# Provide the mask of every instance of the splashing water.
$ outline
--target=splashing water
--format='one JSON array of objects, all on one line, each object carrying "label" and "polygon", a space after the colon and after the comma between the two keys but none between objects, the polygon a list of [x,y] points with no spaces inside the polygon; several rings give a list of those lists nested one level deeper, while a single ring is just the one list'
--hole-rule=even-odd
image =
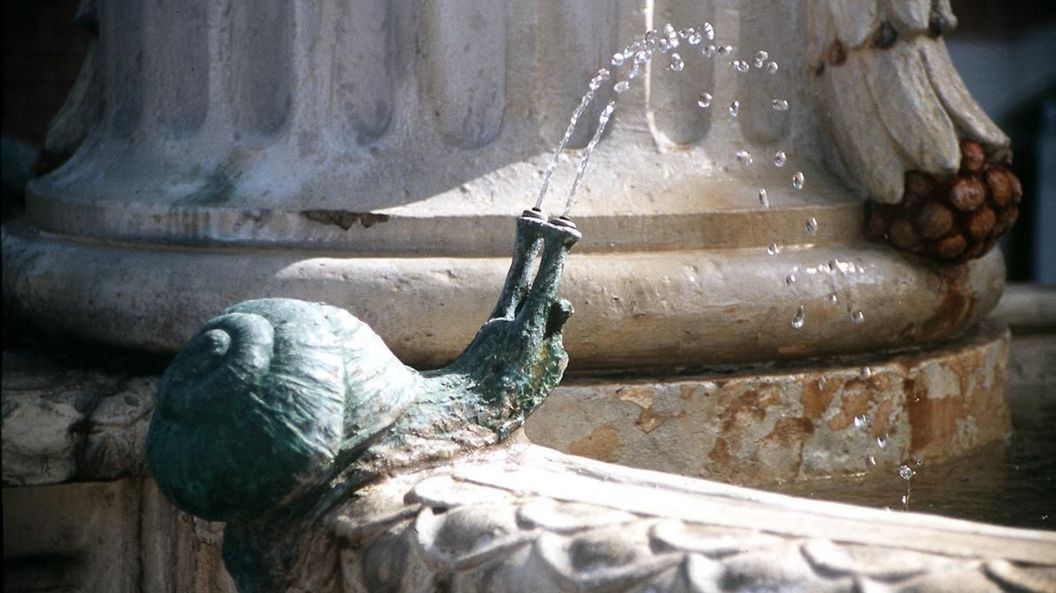
[{"label": "splashing water", "polygon": [[[582,117],[606,82],[613,80],[612,89],[617,98],[631,89],[631,81],[637,78],[656,53],[670,55],[666,69],[678,74],[685,69],[685,51],[691,46],[700,46],[700,55],[707,57],[730,56],[730,66],[739,73],[748,73],[753,67],[772,74],[777,71],[778,65],[766,50],[759,50],[749,59],[732,59],[733,45],[712,43],[716,37],[715,27],[706,22],[698,26],[678,30],[670,23],[665,24],[660,31],[652,29],[619,51],[612,54],[608,66],[614,69],[601,68],[590,81],[587,92],[573,111],[568,124],[548,163],[534,207],[541,210],[561,156]],[[562,216],[568,216],[577,196],[590,157],[615,109],[615,99],[607,105],[598,118],[598,126],[583,153]],[[710,92],[701,93],[696,102],[698,109],[709,110],[715,100]],[[746,150],[736,152],[737,159],[743,167],[752,164],[752,155]],[[728,112],[733,119],[740,115],[741,102],[735,98],[729,103]],[[789,110],[787,99],[771,99],[771,108],[780,111]],[[776,151],[773,162],[778,167],[783,167],[788,157],[784,151]],[[769,208],[770,204],[766,189],[760,188],[758,192],[759,203],[764,208]],[[803,183],[801,171],[793,179],[793,186],[800,190]],[[775,241],[768,251],[775,254],[780,250]],[[683,53],[673,51],[681,46]]]},{"label": "splashing water", "polygon": [[758,194],[758,198],[760,203],[763,208],[770,208],[770,203],[768,197],[768,193],[766,189],[759,189]]},{"label": "splashing water", "polygon": [[917,473],[907,465],[903,464],[898,469],[898,474],[900,478],[908,481]]},{"label": "splashing water", "polygon": [[578,189],[586,170],[591,155],[600,139],[605,128],[610,118],[616,107],[616,102],[613,100],[608,103],[598,118],[598,124],[594,134],[586,148],[574,181],[568,198],[562,216],[567,218],[577,195]]},{"label": "splashing water", "polygon": [[559,159],[572,135],[580,118],[593,100],[596,93],[597,87],[591,84],[588,91],[581,99],[580,103],[573,112],[564,134],[558,144],[549,163],[544,175],[540,191],[534,207],[541,210],[553,174],[556,169]]}]

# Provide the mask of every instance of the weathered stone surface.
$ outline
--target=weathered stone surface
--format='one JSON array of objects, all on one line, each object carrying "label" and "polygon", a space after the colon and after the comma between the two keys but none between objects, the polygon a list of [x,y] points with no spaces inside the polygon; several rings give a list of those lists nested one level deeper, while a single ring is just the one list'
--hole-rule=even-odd
[{"label": "weathered stone surface", "polygon": [[999,326],[986,325],[959,341],[931,349],[850,361],[821,363],[815,366],[656,380],[569,380],[559,387],[527,422],[526,431],[533,442],[571,453],[620,464],[746,484],[760,484],[831,475],[891,470],[916,455],[933,460],[947,459],[1005,438],[1010,430],[1008,404],[1008,333]]},{"label": "weathered stone surface", "polygon": [[128,480],[108,483],[86,483],[41,487],[3,488],[4,525],[4,591],[26,593],[38,591],[63,591],[132,593],[139,590],[143,574],[139,561],[140,533],[140,480]]},{"label": "weathered stone surface", "polygon": [[18,486],[52,484],[76,480],[96,480],[145,475],[144,439],[158,380],[157,375],[133,377],[126,373],[68,364],[40,353],[22,352],[4,352],[3,386],[0,392],[3,408],[2,456],[4,486]]},{"label": "weathered stone surface", "polygon": [[[632,37],[669,20],[677,27],[713,23],[722,43],[755,47],[762,38],[779,71],[739,74],[718,61],[685,52],[686,72],[675,76],[660,55],[635,80],[594,155],[572,215],[586,237],[570,265],[567,295],[583,316],[567,336],[573,364],[586,368],[757,361],[915,345],[950,336],[984,315],[999,295],[1002,272],[996,255],[973,267],[937,272],[886,249],[861,244],[862,203],[838,179],[839,169],[810,85],[807,8],[825,3],[645,1],[584,6],[571,2],[464,8],[456,3],[424,8],[373,0],[353,11],[308,3],[243,12],[218,6],[124,11],[104,2],[98,10],[99,44],[83,78],[95,91],[78,93],[74,102],[101,97],[102,109],[67,110],[85,115],[90,137],[66,166],[30,185],[28,233],[9,229],[4,236],[5,296],[42,327],[136,348],[175,351],[199,324],[230,303],[265,296],[327,300],[370,322],[405,362],[436,367],[453,358],[474,331],[503,270],[511,215],[532,204],[551,153],[589,79]],[[583,149],[617,78],[628,75],[629,59],[581,117],[567,148]],[[543,210],[560,212],[581,152],[564,152]],[[835,259],[853,263],[861,273],[810,276],[808,271]],[[851,339],[845,303],[866,310],[864,330]],[[791,332],[792,300],[805,305],[809,321],[802,332]],[[899,158],[877,160],[847,159],[850,166],[874,173]],[[883,128],[881,117],[857,117],[867,108],[851,105],[839,115]],[[732,119],[718,103],[736,95],[743,115]],[[695,99],[705,90],[716,93],[712,110],[698,109]],[[734,156],[742,149],[756,155],[747,169]],[[936,130],[922,125],[909,135],[918,140]],[[808,179],[799,191],[790,182],[798,170]],[[772,241],[786,251],[774,258],[765,254]],[[776,96],[790,103],[788,111],[771,108]],[[757,203],[761,187],[769,193],[768,209]],[[907,109],[902,118],[936,123]],[[830,292],[839,292],[841,306],[826,305]],[[786,153],[782,167],[772,165],[776,151]],[[791,273],[801,279],[793,288],[782,284]],[[257,27],[275,41],[261,46]]]},{"label": "weathered stone surface", "polygon": [[[795,229],[804,244],[784,243],[781,253],[769,255],[769,213],[742,211],[751,247],[668,251],[573,253],[568,262],[562,293],[578,311],[564,338],[572,367],[617,369],[764,362],[916,345],[946,338],[981,320],[1000,298],[1005,268],[997,253],[963,266],[932,270],[883,247],[841,244],[807,235],[802,228],[811,211],[797,210],[781,223]],[[4,293],[28,319],[78,335],[152,351],[176,352],[201,324],[231,304],[265,295],[326,302],[346,309],[372,326],[402,361],[417,366],[441,366],[456,357],[475,332],[503,280],[510,259],[499,257],[390,257],[348,258],[289,250],[160,250],[69,241],[10,226],[4,229],[4,269],[23,271],[4,275]],[[798,305],[804,306],[807,321],[799,331],[790,324]],[[512,239],[512,220],[495,221],[504,231],[504,250]],[[851,320],[855,309],[865,313],[860,324]],[[715,234],[738,241],[728,228]],[[819,224],[837,224],[818,214]]]},{"label": "weathered stone surface", "polygon": [[[1056,536],[1047,532],[1006,529],[927,516],[813,502],[663,474],[618,468],[532,446],[516,445],[505,451],[491,451],[454,467],[401,476],[365,489],[355,503],[331,512],[313,539],[337,539],[340,556],[328,555],[311,566],[312,573],[290,575],[290,583],[320,582],[319,572],[341,573],[342,581],[316,590],[322,592],[492,591],[509,593],[534,591],[627,592],[753,591],[870,592],[1051,591],[1056,585]],[[300,547],[299,555],[317,554],[323,547],[316,543]],[[444,497],[440,491],[464,492],[468,485],[475,495]],[[562,517],[558,520],[527,521],[529,516]]]},{"label": "weathered stone surface", "polygon": [[[526,424],[529,436],[537,442],[579,455],[639,467],[754,484],[845,473],[892,468],[917,454],[937,461],[1003,438],[1008,429],[1007,393],[1008,371],[1007,337],[992,326],[959,343],[921,353],[811,368],[671,379],[661,382],[628,379],[579,381],[572,379],[558,387]],[[143,442],[158,377],[129,378],[41,363],[39,357],[7,355],[4,374],[4,480],[7,485],[59,483],[73,479],[103,479],[143,475]],[[1025,381],[1043,381],[1050,373],[1051,341],[1039,337],[1027,341],[1014,359]]]},{"label": "weathered stone surface", "polygon": [[150,479],[122,479],[108,482],[86,482],[38,487],[4,488],[4,591],[9,593],[66,592],[95,593],[234,593],[234,586],[223,567],[220,555],[221,531],[219,525],[202,522],[176,510],[161,495]]}]

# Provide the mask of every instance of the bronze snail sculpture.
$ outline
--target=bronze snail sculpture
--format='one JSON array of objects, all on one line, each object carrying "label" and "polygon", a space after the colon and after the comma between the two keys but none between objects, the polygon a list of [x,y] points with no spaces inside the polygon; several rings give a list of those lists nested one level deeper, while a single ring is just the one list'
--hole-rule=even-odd
[{"label": "bronze snail sculpture", "polygon": [[280,544],[336,500],[387,471],[494,444],[511,434],[558,383],[567,363],[560,330],[572,312],[570,304],[557,296],[566,255],[581,235],[568,219],[549,220],[537,210],[527,210],[517,220],[515,253],[498,302],[470,345],[450,366],[421,373],[402,364],[366,324],[337,307],[288,299],[257,299],[234,305],[204,325],[175,358],[163,376],[147,440],[147,461],[161,490],[179,509],[209,520],[226,521],[224,561],[242,591],[271,590],[289,558]]}]

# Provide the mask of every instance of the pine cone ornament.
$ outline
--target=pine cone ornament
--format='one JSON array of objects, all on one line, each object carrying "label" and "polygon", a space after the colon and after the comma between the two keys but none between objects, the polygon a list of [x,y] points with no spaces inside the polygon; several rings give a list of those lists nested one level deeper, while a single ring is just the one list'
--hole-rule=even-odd
[{"label": "pine cone ornament", "polygon": [[869,203],[867,216],[869,236],[874,239],[886,240],[899,249],[950,263],[958,263],[985,255],[1018,218],[1022,189],[1019,181],[1009,168],[1009,163],[988,159],[982,144],[965,138],[961,143],[961,167],[954,176],[945,178],[912,170],[905,175],[905,191],[901,202],[894,204]]}]

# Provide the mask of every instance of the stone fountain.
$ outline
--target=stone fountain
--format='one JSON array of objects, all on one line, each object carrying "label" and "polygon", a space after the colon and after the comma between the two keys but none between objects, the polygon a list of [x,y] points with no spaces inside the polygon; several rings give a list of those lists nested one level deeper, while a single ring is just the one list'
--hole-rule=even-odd
[{"label": "stone fountain", "polygon": [[[1013,217],[992,188],[981,198],[996,214],[992,226],[955,254],[941,244],[967,227],[937,233],[913,219],[944,185],[994,170],[1007,186],[1006,140],[977,109],[944,59],[941,34],[956,22],[943,2],[879,3],[854,16],[822,1],[736,2],[365,3],[321,5],[273,1],[250,8],[228,2],[157,5],[102,0],[91,7],[101,32],[54,134],[77,145],[66,165],[30,185],[26,220],[4,227],[4,302],[45,331],[148,352],[174,353],[203,322],[232,303],[265,296],[327,301],[371,324],[401,361],[423,368],[453,360],[479,327],[509,264],[510,217],[532,203],[551,150],[588,81],[626,39],[666,23],[710,23],[735,55],[748,59],[765,49],[780,66],[739,72],[724,60],[688,59],[678,77],[657,60],[647,66],[599,145],[573,215],[584,238],[566,264],[562,293],[578,310],[564,334],[570,373],[525,426],[532,442],[583,456],[652,470],[752,484],[894,468],[916,455],[941,460],[1004,438],[1008,431],[1006,331],[981,322],[1001,295],[1004,265],[989,243],[999,221]],[[387,481],[369,505],[339,509],[314,526],[291,574],[317,574],[314,588],[395,586],[391,576],[372,574],[409,545],[427,567],[407,568],[407,590],[485,577],[451,575],[501,558],[504,583],[516,583],[527,562],[545,562],[562,588],[637,587],[651,579],[663,590],[695,587],[740,561],[743,575],[770,575],[747,550],[784,550],[766,558],[807,558],[806,570],[840,590],[866,582],[941,583],[947,574],[993,588],[1046,587],[1056,553],[1051,536],[909,515],[889,520],[859,509],[810,504],[676,477],[621,470],[518,444],[457,465]],[[230,587],[216,565],[217,530],[171,510],[144,474],[142,442],[157,377],[97,377],[90,406],[39,397],[48,385],[5,395],[4,485],[46,488],[9,488],[4,497],[33,516],[87,496],[119,524],[140,521],[146,590]],[[462,516],[487,518],[480,534],[505,534],[495,545],[461,550]],[[876,94],[882,85],[906,101],[923,125],[904,129]],[[584,148],[612,88],[605,87],[567,147]],[[128,570],[94,572],[98,590],[137,590]],[[590,477],[586,500],[543,485],[575,475]],[[625,487],[622,503],[599,504],[609,478]],[[86,494],[61,482],[117,479]],[[661,512],[728,500],[717,513]],[[852,526],[879,521],[885,526],[869,536],[846,536]],[[571,185],[574,162],[567,158],[552,186]],[[910,531],[935,543],[900,551]],[[865,239],[869,230],[922,257]],[[975,173],[960,162],[972,149],[983,152]],[[786,510],[791,518],[761,535],[758,528]],[[588,571],[590,549],[613,551]],[[698,108],[701,93],[712,93],[715,108]],[[23,384],[52,372],[27,369]],[[903,182],[920,174],[929,191]],[[796,170],[806,177],[801,190],[791,184]],[[739,151],[757,155],[748,168]],[[736,118],[724,107],[740,100]],[[772,109],[777,96],[792,108]]]}]

